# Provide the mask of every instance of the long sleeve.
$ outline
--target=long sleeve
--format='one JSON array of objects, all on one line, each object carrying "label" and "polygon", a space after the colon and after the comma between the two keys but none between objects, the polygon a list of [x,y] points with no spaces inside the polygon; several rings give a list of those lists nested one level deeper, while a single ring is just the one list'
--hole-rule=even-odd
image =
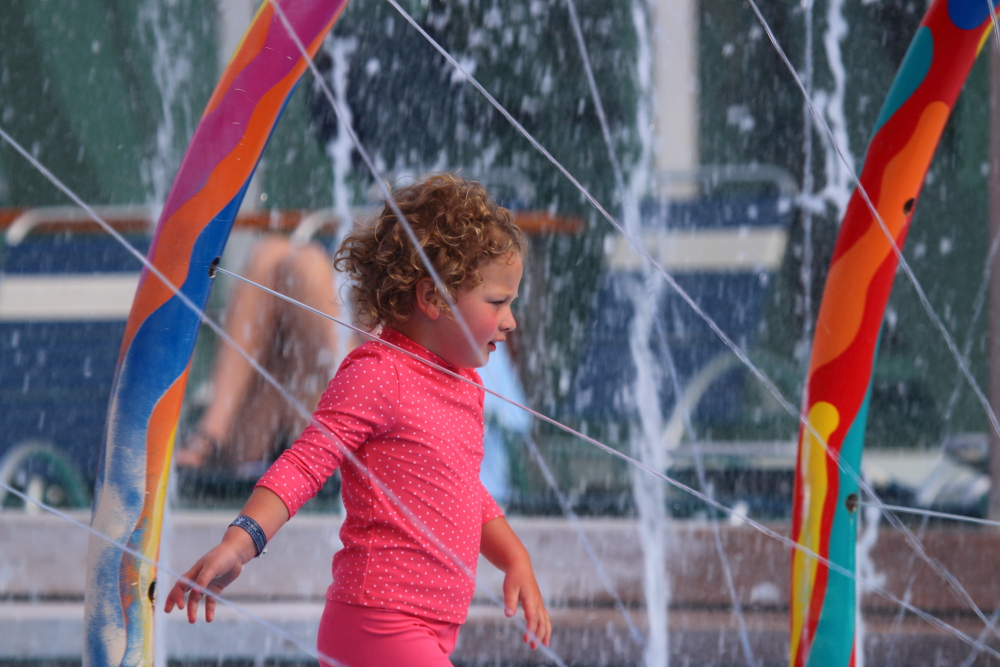
[{"label": "long sleeve", "polygon": [[361,445],[391,425],[398,400],[398,373],[379,348],[359,351],[346,359],[323,395],[309,425],[289,449],[285,450],[257,484],[275,492],[285,503],[291,516],[319,491],[326,479],[340,466],[348,452],[354,453]]},{"label": "long sleeve", "polygon": [[504,512],[486,488],[480,482],[480,491],[482,499],[482,524],[485,524],[494,519],[499,517],[504,516]]}]

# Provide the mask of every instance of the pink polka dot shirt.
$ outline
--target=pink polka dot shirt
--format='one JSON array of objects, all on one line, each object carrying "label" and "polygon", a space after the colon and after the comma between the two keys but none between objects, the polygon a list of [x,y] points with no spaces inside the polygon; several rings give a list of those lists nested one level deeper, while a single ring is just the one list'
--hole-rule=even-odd
[{"label": "pink polka dot shirt", "polygon": [[[347,514],[339,534],[344,546],[333,558],[333,581],[326,598],[352,604],[397,610],[437,620],[464,623],[475,586],[474,578],[483,524],[503,514],[478,478],[483,454],[484,391],[377,342],[368,342],[349,353],[320,401],[313,417],[340,440],[336,446],[322,430],[310,425],[257,482],[279,495],[292,515],[316,493],[328,476],[341,466],[343,503]],[[381,339],[481,384],[476,370],[456,368],[397,331],[385,330]],[[344,457],[341,448],[348,448],[368,472]]]}]

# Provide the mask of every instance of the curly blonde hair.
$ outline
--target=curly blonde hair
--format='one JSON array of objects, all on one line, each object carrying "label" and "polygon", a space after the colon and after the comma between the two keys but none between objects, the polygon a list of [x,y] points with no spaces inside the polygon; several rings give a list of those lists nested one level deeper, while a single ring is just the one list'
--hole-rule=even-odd
[{"label": "curly blonde hair", "polygon": [[[479,268],[481,262],[513,255],[523,256],[527,248],[527,239],[514,223],[510,212],[493,201],[481,184],[449,173],[430,174],[411,185],[393,192],[392,197],[451,296],[455,298],[460,290],[476,287],[482,280]],[[407,321],[413,314],[415,290],[418,281],[431,275],[388,201],[373,224],[362,226],[347,236],[336,253],[334,265],[337,270],[346,272],[350,279],[349,297],[357,324],[370,330],[385,326],[397,326]]]}]

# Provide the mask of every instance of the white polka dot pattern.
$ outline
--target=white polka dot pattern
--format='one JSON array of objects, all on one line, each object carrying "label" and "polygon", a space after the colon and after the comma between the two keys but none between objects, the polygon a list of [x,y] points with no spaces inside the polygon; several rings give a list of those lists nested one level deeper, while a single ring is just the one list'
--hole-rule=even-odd
[{"label": "white polka dot pattern", "polygon": [[[431,540],[387,494],[344,456],[320,429],[310,426],[257,483],[279,494],[292,515],[315,493],[342,462],[342,492],[346,515],[340,534],[344,546],[333,559],[333,580],[326,597],[342,602],[397,610],[447,622],[464,623],[474,589],[474,580],[452,560],[457,556],[474,574],[479,552],[482,524],[503,514],[478,478],[483,454],[483,391],[377,342],[368,342],[350,353],[325,392],[313,417],[331,431],[437,540]],[[395,330],[385,330],[382,339],[481,384],[476,370],[456,368]]]}]

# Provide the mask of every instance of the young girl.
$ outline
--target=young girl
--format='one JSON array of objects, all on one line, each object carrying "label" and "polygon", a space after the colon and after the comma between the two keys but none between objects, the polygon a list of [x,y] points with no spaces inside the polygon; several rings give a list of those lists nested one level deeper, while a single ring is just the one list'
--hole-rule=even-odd
[{"label": "young girl", "polygon": [[[510,306],[518,294],[526,241],[507,210],[494,204],[480,184],[447,174],[433,175],[392,195],[448,291],[451,303],[442,295],[393,210],[387,203],[375,224],[346,238],[334,263],[352,278],[351,298],[359,325],[380,332],[380,340],[365,343],[348,355],[320,401],[311,426],[268,470],[219,544],[200,559],[183,577],[219,594],[340,465],[345,519],[340,532],[343,547],[333,558],[333,580],[318,633],[318,651],[347,666],[447,666],[474,592],[474,574],[479,553],[504,572],[504,613],[513,617],[518,603],[523,607],[530,646],[548,645],[552,627],[526,551],[479,480],[483,435],[484,392],[464,380],[481,383],[476,371],[516,325]],[[187,606],[189,622],[195,622],[202,593],[179,580],[166,597],[165,611]],[[213,620],[216,601],[205,597],[205,619]]]}]

